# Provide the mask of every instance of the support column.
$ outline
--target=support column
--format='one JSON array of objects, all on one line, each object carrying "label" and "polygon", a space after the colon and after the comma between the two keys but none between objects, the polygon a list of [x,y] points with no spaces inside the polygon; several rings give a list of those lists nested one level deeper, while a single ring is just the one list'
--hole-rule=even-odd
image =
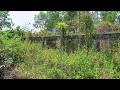
[{"label": "support column", "polygon": [[100,49],[100,42],[95,40],[94,41],[95,48],[99,53]]}]

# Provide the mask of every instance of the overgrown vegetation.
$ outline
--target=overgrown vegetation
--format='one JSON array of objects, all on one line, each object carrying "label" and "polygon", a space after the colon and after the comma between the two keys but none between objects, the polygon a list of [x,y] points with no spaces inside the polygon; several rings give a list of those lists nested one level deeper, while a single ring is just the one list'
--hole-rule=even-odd
[{"label": "overgrown vegetation", "polygon": [[20,63],[19,65],[19,69],[21,77],[21,78],[25,78],[44,79],[48,78],[49,79],[79,79],[105,79],[120,78],[119,67],[119,60],[120,56],[119,55],[120,53],[118,52],[117,52],[112,55],[108,52],[97,52],[91,49],[88,56],[86,56],[86,51],[85,49],[83,50],[78,49],[76,52],[68,54],[65,51],[64,53],[59,51],[60,50],[47,49],[43,49],[41,48],[41,44],[36,44],[32,43],[34,44],[30,44],[29,48],[26,49],[23,54],[24,54],[24,63]]},{"label": "overgrown vegetation", "polygon": [[[8,71],[11,68],[13,71],[17,69],[17,74],[20,79],[115,79],[120,78],[120,43],[118,42],[110,43],[112,42],[102,42],[100,43],[100,47],[101,51],[99,52],[96,50],[92,40],[93,35],[97,33],[103,34],[108,33],[117,33],[120,31],[119,22],[119,15],[116,14],[120,12],[113,11],[115,12],[109,11],[110,12],[104,11],[105,12],[99,11],[90,11],[92,12],[87,11],[83,12],[84,11],[49,11],[45,12],[41,12],[37,15],[35,17],[35,22],[34,26],[40,28],[41,26],[43,30],[38,31],[40,32],[36,32],[28,31],[24,30],[19,26],[14,29],[10,28],[9,30],[1,30],[0,33],[0,64],[5,66]],[[61,39],[56,41],[58,46],[54,49],[50,48],[43,48],[42,43],[42,42],[37,43],[35,42],[31,42],[28,37],[42,37],[42,38],[46,36],[56,36],[59,35]],[[81,36],[78,41],[68,41],[67,36],[70,35],[81,35],[84,34],[85,36],[85,44],[83,47],[81,41],[80,43]],[[5,21],[1,21],[5,23],[1,25],[2,29],[6,26]],[[56,28],[56,33],[53,33],[52,30],[55,26]],[[0,13],[1,17],[5,17],[2,13],[1,11]],[[110,44],[111,45],[115,46],[111,48]],[[72,50],[74,47],[74,45],[76,49]],[[7,14],[8,16],[8,12],[6,12]]]}]

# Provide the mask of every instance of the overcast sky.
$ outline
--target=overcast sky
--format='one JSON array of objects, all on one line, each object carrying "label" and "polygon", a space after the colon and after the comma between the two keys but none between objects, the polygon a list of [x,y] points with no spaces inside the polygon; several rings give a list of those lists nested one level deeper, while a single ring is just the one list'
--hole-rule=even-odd
[{"label": "overcast sky", "polygon": [[14,27],[18,26],[18,25],[22,27],[26,25],[25,24],[31,23],[31,27],[29,24],[28,28],[29,26],[32,30],[32,25],[34,22],[34,17],[37,13],[38,14],[39,11],[10,11],[10,16],[12,19],[15,25],[14,26]]}]

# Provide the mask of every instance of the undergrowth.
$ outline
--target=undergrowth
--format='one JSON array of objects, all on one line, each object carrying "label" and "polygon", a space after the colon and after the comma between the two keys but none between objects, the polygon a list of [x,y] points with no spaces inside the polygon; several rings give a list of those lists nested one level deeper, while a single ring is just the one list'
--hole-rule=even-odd
[{"label": "undergrowth", "polygon": [[86,50],[78,50],[73,53],[67,54],[66,52],[62,52],[58,50],[50,49],[42,49],[42,48],[41,44],[37,44],[31,43],[33,44],[27,44],[26,42],[26,47],[23,53],[24,62],[20,63],[19,64],[19,71],[21,78],[25,78],[30,79],[28,78],[41,79],[107,79],[120,78],[120,72],[119,74],[120,68],[120,64],[119,66],[120,60],[119,52],[117,52],[111,55],[111,53],[107,52],[97,52],[94,50],[90,50],[88,57],[86,54]]},{"label": "undergrowth", "polygon": [[1,51],[0,55],[4,56],[4,64],[8,66],[11,65],[16,67],[16,65],[19,72],[19,77],[22,79],[113,79],[120,78],[120,44],[117,50],[118,51],[111,54],[110,52],[98,52],[93,49],[90,49],[88,55],[86,53],[88,52],[84,49],[77,49],[73,54],[72,52],[70,53],[63,52],[57,49],[52,49],[42,48],[42,44],[40,43],[33,43],[26,41],[21,41],[19,36],[15,35],[16,36],[7,37],[8,33],[4,33],[0,32],[1,36],[0,37],[0,53]]}]

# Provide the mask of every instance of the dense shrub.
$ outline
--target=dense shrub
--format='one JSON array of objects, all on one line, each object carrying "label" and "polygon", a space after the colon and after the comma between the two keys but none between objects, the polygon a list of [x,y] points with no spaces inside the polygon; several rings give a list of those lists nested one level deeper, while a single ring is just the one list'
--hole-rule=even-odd
[{"label": "dense shrub", "polygon": [[96,32],[99,33],[104,33],[115,32],[119,32],[120,30],[120,28],[119,24],[115,23],[112,23],[112,24],[108,22],[102,22],[97,28]]},{"label": "dense shrub", "polygon": [[23,44],[24,45],[21,40],[19,36],[17,35],[10,37],[9,38],[10,34],[9,32],[1,32],[0,35],[1,33],[0,38],[0,43],[1,41],[0,45],[1,49],[0,47],[0,51],[4,51],[2,53],[5,59],[4,61],[4,65],[5,64],[9,65],[7,64],[12,65],[13,65],[13,66],[20,61],[21,61],[22,57],[23,46],[22,48]]},{"label": "dense shrub", "polygon": [[16,66],[17,64],[20,78],[25,78],[25,79],[29,78],[46,79],[79,79],[77,78],[84,79],[105,79],[120,78],[120,54],[120,43],[119,43],[117,52],[115,52],[112,54],[109,52],[97,52],[93,49],[91,48],[88,55],[86,55],[87,50],[85,49],[79,49],[79,48],[72,53],[70,52],[69,54],[65,52],[61,52],[60,50],[56,49],[57,50],[52,49],[42,48],[42,44],[40,43],[35,43],[23,42],[21,41],[19,36],[17,35],[11,38],[7,37],[9,33],[7,32],[0,31],[0,51],[3,51],[2,54],[4,57],[4,64],[8,66]]},{"label": "dense shrub", "polygon": [[67,54],[65,51],[64,53],[58,50],[48,49],[43,49],[41,48],[41,44],[36,44],[32,43],[31,45],[28,45],[26,49],[23,54],[24,54],[24,63],[20,63],[19,65],[19,69],[21,78],[27,78],[48,79],[73,79],[79,79],[77,78],[84,79],[103,79],[118,78],[120,77],[119,68],[119,61],[120,55],[119,57],[119,52],[117,52],[112,55],[108,51],[107,53],[101,52],[97,52],[91,49],[88,56],[86,54],[86,50],[78,50],[73,53]]}]

